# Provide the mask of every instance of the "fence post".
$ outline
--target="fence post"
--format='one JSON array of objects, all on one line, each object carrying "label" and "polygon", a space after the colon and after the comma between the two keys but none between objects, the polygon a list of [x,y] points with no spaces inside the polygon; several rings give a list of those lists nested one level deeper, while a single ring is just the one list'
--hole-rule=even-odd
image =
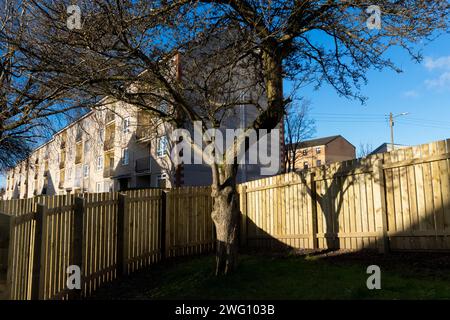
[{"label": "fence post", "polygon": [[41,290],[40,286],[44,284],[40,279],[41,275],[44,276],[44,273],[41,274],[41,262],[43,259],[42,251],[43,249],[43,230],[44,216],[46,219],[47,210],[46,206],[42,204],[36,204],[36,212],[34,216],[35,224],[34,244],[33,251],[32,279],[31,296],[31,300],[37,300],[41,298]]},{"label": "fence post", "polygon": [[117,240],[117,271],[118,275],[123,275],[127,273],[127,267],[128,247],[126,242],[128,238],[128,224],[126,223],[127,211],[127,196],[123,193],[119,193],[118,198],[118,205]]},{"label": "fence post", "polygon": [[167,218],[166,215],[166,192],[163,190],[161,190],[161,199],[160,220],[160,231],[159,229],[160,237],[160,246],[161,258],[162,260],[166,258],[168,253],[166,250],[166,238],[168,233],[166,231]]},{"label": "fence post", "polygon": [[247,186],[242,184],[241,189],[240,196],[241,202],[240,200],[241,209],[240,207],[241,215],[240,236],[240,240],[241,246],[247,246],[247,239],[248,241],[247,232]]},{"label": "fence post", "polygon": [[308,172],[306,179],[307,185],[306,187],[310,190],[309,195],[310,195],[308,203],[308,210],[310,213],[310,231],[309,229],[310,237],[310,242],[313,250],[318,248],[317,233],[317,212],[316,191],[315,176],[314,172]]},{"label": "fence post", "polygon": [[[83,288],[84,283],[83,278],[83,238],[84,234],[83,225],[83,220],[85,209],[85,199],[81,197],[75,197],[74,216],[74,234],[73,253],[73,257],[72,264],[79,266],[82,275],[81,284],[81,288]],[[82,289],[74,289],[69,292],[69,299],[74,299],[76,300],[81,299]]]},{"label": "fence post", "polygon": [[387,213],[386,206],[385,185],[385,181],[382,163],[382,159],[376,159],[373,165],[373,186],[374,196],[375,223],[377,234],[377,244],[379,253],[389,253],[389,241],[387,231],[387,221],[386,217]]}]

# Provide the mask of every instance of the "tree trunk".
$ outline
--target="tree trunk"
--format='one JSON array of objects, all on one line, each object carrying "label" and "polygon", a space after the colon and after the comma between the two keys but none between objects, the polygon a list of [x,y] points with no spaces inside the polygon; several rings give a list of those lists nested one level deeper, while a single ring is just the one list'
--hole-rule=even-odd
[{"label": "tree trunk", "polygon": [[214,201],[212,215],[211,214],[216,230],[216,275],[225,275],[230,273],[236,268],[238,247],[239,217],[240,213],[238,204],[239,198],[236,187],[237,166],[233,165],[226,165],[218,169],[220,177],[220,183],[213,183],[212,190],[212,196]]},{"label": "tree trunk", "polygon": [[[216,251],[216,275],[225,275],[230,273],[236,268],[238,247],[239,217],[240,213],[238,204],[239,196],[237,192],[236,179],[238,166],[235,161],[233,164],[212,165],[213,180],[212,189],[212,195],[214,202],[212,216],[216,229],[217,244]],[[282,54],[276,44],[271,44],[270,49],[263,52],[263,68],[268,104],[267,111],[264,116],[254,121],[254,128],[273,129],[279,124],[283,117],[284,111],[284,104],[282,88]]]}]

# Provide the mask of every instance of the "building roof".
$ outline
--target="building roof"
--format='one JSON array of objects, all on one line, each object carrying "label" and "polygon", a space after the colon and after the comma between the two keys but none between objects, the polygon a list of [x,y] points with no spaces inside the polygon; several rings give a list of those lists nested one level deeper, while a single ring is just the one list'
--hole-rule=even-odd
[{"label": "building roof", "polygon": [[[391,144],[392,143],[383,143],[371,152],[370,154],[374,154],[382,152],[387,152],[392,151]],[[409,147],[406,145],[398,144],[394,144],[394,149],[399,149]]]},{"label": "building roof", "polygon": [[336,135],[332,136],[324,137],[308,140],[302,141],[299,145],[298,147],[301,148],[316,147],[314,146],[326,145],[338,138],[341,138],[345,140],[351,145],[354,147],[350,142],[342,136],[340,135]]}]

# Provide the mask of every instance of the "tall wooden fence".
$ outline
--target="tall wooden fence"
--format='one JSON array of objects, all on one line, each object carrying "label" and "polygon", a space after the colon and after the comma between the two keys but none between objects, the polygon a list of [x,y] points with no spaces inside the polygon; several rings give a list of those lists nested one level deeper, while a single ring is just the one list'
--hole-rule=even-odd
[{"label": "tall wooden fence", "polygon": [[[37,199],[18,200],[3,202],[1,210],[9,214],[0,214],[0,230],[10,238],[0,242],[1,261],[7,264],[7,279],[0,293],[11,299],[75,299],[88,296],[101,285],[114,279],[118,276],[131,273],[160,261],[164,258],[211,251],[214,247],[214,236],[210,215],[205,213],[211,208],[211,202],[209,188],[201,188],[195,193],[190,189],[174,189],[167,198],[166,192],[160,189],[135,190],[122,193],[110,193],[88,194],[81,198],[73,195],[41,197]],[[69,266],[75,265],[81,267],[82,285],[81,290],[69,290],[67,284]],[[9,243],[8,250],[2,247],[2,243]],[[188,214],[184,214],[186,208],[190,208]],[[171,205],[166,205],[168,197]]]},{"label": "tall wooden fence", "polygon": [[[214,249],[214,228],[210,216],[212,208],[211,191],[209,187],[190,187],[163,191],[159,189],[129,191],[123,194],[116,193],[88,194],[83,197],[67,196],[37,197],[33,199],[0,202],[0,240],[0,298],[2,286],[8,290],[2,294],[14,299],[67,299],[87,296],[104,283],[158,262],[165,257],[173,257],[209,252]],[[240,241],[243,246],[264,248],[282,246],[297,248],[363,249],[370,248],[385,252],[389,250],[450,250],[450,139],[359,159],[326,165],[303,172],[290,173],[249,182],[239,185],[241,217]],[[67,268],[71,265],[82,266],[82,290],[66,290]],[[6,283],[2,283],[1,266],[6,264],[8,268]]]},{"label": "tall wooden fence", "polygon": [[383,252],[389,250],[450,250],[450,140],[427,144],[396,150],[392,152],[370,156],[363,159],[341,162],[310,169],[305,172],[291,173],[240,184],[240,200],[242,213],[241,238],[242,244],[255,247],[289,246],[295,248],[338,248],[349,249],[376,248]]}]

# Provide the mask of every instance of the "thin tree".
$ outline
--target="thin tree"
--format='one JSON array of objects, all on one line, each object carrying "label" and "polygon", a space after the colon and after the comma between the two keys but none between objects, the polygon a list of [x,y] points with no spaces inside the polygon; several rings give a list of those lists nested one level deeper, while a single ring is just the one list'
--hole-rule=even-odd
[{"label": "thin tree", "polygon": [[359,145],[358,152],[358,158],[362,158],[366,157],[371,154],[372,150],[373,152],[373,148],[372,144],[368,143],[362,143],[362,141]]},{"label": "thin tree", "polygon": [[[179,125],[183,121],[203,120],[195,104],[188,98],[183,81],[172,81],[170,76],[173,66],[168,63],[176,52],[187,50],[194,39],[214,37],[218,30],[239,30],[239,37],[230,38],[231,43],[221,48],[225,60],[232,56],[225,52],[236,53],[231,63],[258,61],[248,65],[258,78],[260,72],[265,96],[265,106],[257,109],[256,117],[247,127],[257,129],[274,129],[281,123],[288,101],[283,94],[283,79],[314,82],[317,87],[327,82],[342,96],[364,100],[359,91],[369,69],[381,70],[385,68],[401,72],[385,53],[391,47],[401,47],[417,61],[421,57],[414,49],[414,44],[432,37],[443,31],[448,32],[449,3],[444,0],[365,1],[253,0],[219,0],[127,1],[82,1],[79,6],[83,17],[82,28],[67,28],[67,7],[70,1],[33,0],[31,11],[36,19],[29,25],[31,38],[18,44],[21,50],[47,66],[40,71],[67,85],[90,95],[107,95],[150,111],[155,115]],[[212,164],[214,206],[212,216],[216,226],[218,246],[216,270],[218,274],[228,273],[235,268],[237,251],[238,197],[236,186],[237,164],[220,165]],[[204,126],[219,127],[223,108],[230,110],[230,103],[206,103],[204,109],[213,108],[208,119],[215,119]],[[175,117],[150,106],[150,100],[165,99],[173,108]],[[203,91],[214,93],[215,87],[210,90],[206,84]],[[135,85],[135,90],[130,90],[130,85]]]},{"label": "thin tree", "polygon": [[296,170],[296,161],[299,155],[301,143],[307,139],[311,138],[315,132],[315,121],[309,117],[311,101],[307,100],[303,100],[299,103],[291,103],[286,109],[286,115],[284,121],[284,136],[285,140],[284,153],[284,166],[286,172],[292,172]]}]

